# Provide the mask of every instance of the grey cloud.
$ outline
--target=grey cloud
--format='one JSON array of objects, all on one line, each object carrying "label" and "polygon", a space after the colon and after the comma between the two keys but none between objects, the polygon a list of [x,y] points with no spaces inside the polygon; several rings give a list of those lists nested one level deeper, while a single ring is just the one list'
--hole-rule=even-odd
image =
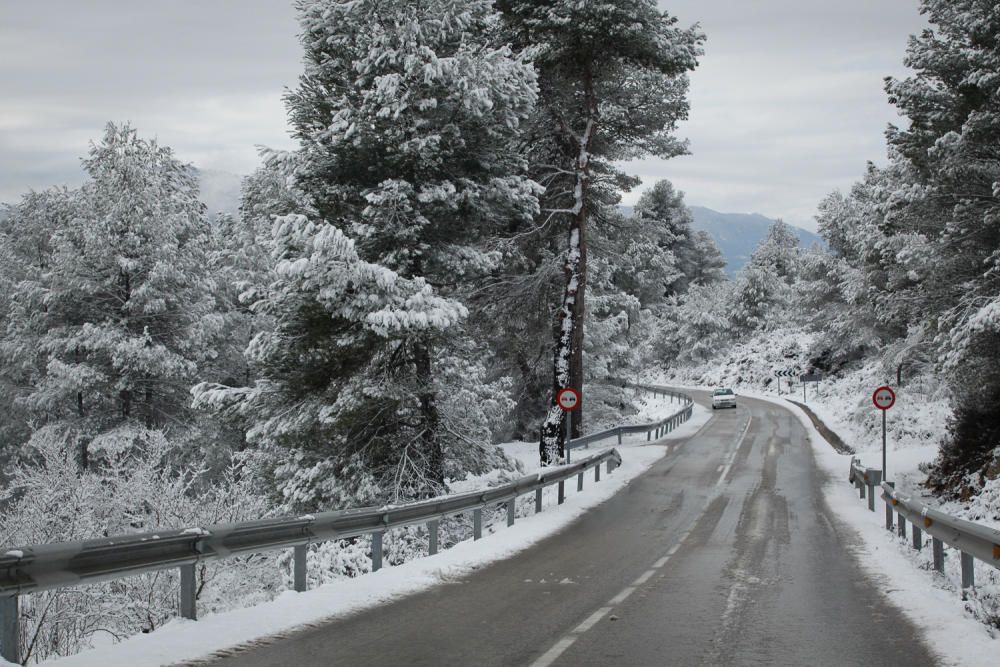
[{"label": "grey cloud", "polygon": [[[204,168],[246,173],[257,163],[255,144],[290,147],[281,95],[285,86],[294,86],[302,65],[292,0],[0,0],[0,201],[14,199],[27,188],[80,182],[79,160],[108,120],[129,120],[143,133],[173,147],[180,158]],[[677,16],[683,26],[699,21],[708,35],[705,56],[691,78],[691,116],[678,133],[690,139],[693,155],[667,161],[647,160],[626,165],[643,178],[645,186],[666,177],[687,193],[687,202],[727,211],[759,212],[808,227],[817,202],[833,188],[846,188],[862,174],[865,161],[884,159],[884,125],[897,119],[882,90],[882,76],[901,73],[907,35],[923,27],[916,0],[673,0],[659,4]],[[641,188],[625,197],[628,203],[636,199]]]}]

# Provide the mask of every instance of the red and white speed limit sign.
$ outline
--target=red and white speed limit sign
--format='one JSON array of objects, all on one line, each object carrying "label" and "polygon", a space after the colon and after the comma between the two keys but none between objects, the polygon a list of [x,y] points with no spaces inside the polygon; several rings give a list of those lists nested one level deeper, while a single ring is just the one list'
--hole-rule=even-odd
[{"label": "red and white speed limit sign", "polygon": [[579,406],[580,400],[579,394],[574,388],[562,388],[557,394],[557,403],[562,410],[569,412],[576,410]]},{"label": "red and white speed limit sign", "polygon": [[887,386],[883,386],[876,389],[872,396],[873,404],[879,409],[884,411],[889,409],[894,405],[896,397],[892,389]]}]

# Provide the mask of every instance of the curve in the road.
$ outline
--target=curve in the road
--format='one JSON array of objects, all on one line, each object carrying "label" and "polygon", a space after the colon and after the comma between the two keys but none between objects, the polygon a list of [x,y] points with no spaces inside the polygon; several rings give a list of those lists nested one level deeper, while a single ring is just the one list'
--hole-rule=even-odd
[{"label": "curve in the road", "polygon": [[[561,532],[512,557],[463,578],[374,609],[370,609],[219,660],[225,666],[304,665],[738,665],[747,664],[789,665],[934,664],[934,659],[913,628],[866,577],[851,556],[855,538],[828,509],[820,491],[826,476],[816,467],[804,428],[790,412],[771,403],[743,398],[736,410],[720,412],[693,437],[672,441],[666,456],[615,496],[590,511]],[[706,403],[706,395],[695,392],[696,401]]]}]

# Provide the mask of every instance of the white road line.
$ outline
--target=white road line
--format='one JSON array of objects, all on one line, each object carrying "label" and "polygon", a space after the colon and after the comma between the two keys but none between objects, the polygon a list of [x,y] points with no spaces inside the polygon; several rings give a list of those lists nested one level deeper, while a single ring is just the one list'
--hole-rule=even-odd
[{"label": "white road line", "polygon": [[631,595],[635,591],[636,587],[634,586],[627,587],[617,595],[610,600],[609,599],[609,604],[613,606],[621,603]]},{"label": "white road line", "polygon": [[717,472],[721,472],[723,470],[724,466],[725,465],[721,464],[717,467]]},{"label": "white road line", "polygon": [[531,664],[531,667],[548,667],[568,648],[575,642],[577,635],[573,635],[565,637],[559,641],[548,651]]},{"label": "white road line", "polygon": [[584,633],[595,625],[607,614],[612,610],[613,607],[608,606],[600,608],[573,630],[573,634],[579,635]]},{"label": "white road line", "polygon": [[746,426],[743,431],[738,440],[729,461],[726,464],[715,486],[717,487],[721,485],[727,476],[738,451],[749,430],[752,419],[752,417],[749,417]]},{"label": "white road line", "polygon": [[[555,645],[531,664],[530,667],[549,667],[584,633],[591,629],[612,611],[613,607],[622,603],[640,586],[644,584],[656,574],[656,570],[664,566],[677,551],[692,532],[689,528],[678,536],[678,542],[669,549],[666,554],[655,562],[651,568],[638,577],[632,585],[627,587],[608,601],[607,606],[601,607],[563,637],[557,641]],[[719,468],[724,470],[716,486],[721,484],[735,459],[738,450],[750,427],[750,418],[747,423],[725,465]],[[710,498],[702,509],[702,513],[706,510],[710,503]],[[700,519],[700,515],[695,520],[695,524]]]},{"label": "white road line", "polygon": [[650,569],[645,572],[636,579],[633,585],[637,587],[640,586],[650,579],[656,573],[655,569]]}]

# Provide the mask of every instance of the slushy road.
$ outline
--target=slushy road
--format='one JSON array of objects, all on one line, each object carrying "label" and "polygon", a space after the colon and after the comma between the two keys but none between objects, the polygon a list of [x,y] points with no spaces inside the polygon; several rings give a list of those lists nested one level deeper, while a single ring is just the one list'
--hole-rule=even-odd
[{"label": "slushy road", "polygon": [[[541,667],[548,665],[930,665],[936,663],[911,624],[878,591],[878,584],[867,578],[849,554],[854,538],[827,507],[820,492],[826,476],[816,466],[804,428],[790,412],[775,404],[739,397],[737,409],[718,412],[695,436],[670,442],[669,453],[612,498],[593,509],[559,533],[510,558],[433,589],[253,648],[212,663],[232,667],[303,665],[521,665]],[[693,392],[697,401],[708,406],[706,394]]]}]

